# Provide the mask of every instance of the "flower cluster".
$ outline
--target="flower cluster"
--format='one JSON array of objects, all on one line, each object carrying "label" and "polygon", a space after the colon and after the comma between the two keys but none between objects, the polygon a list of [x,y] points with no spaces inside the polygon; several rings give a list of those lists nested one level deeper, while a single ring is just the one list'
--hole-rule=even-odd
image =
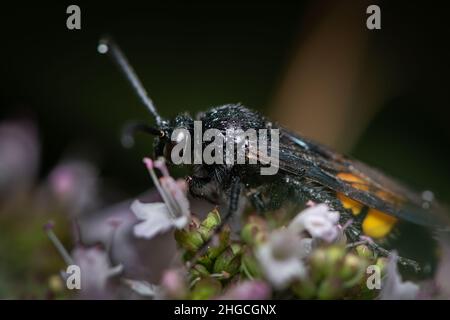
[{"label": "flower cluster", "polygon": [[[308,202],[307,207],[281,226],[274,222],[280,216],[248,214],[241,230],[237,233],[227,225],[221,226],[221,217],[217,208],[210,211],[203,220],[192,214],[189,201],[186,195],[186,184],[183,180],[176,181],[170,176],[162,159],[155,161],[145,158],[144,162],[162,201],[145,203],[138,200],[132,202],[130,208],[136,219],[131,223],[132,237],[150,243],[163,234],[169,234],[175,239],[177,248],[173,258],[178,262],[166,264],[157,283],[151,282],[149,277],[141,275],[132,279],[128,277],[122,264],[113,268],[106,260],[105,251],[89,251],[98,258],[91,257],[91,261],[100,261],[92,266],[85,264],[82,268],[94,274],[91,284],[85,284],[90,297],[110,297],[111,287],[105,288],[110,279],[120,273],[121,283],[126,285],[140,297],[163,299],[266,299],[275,298],[298,299],[404,299],[445,297],[447,288],[443,286],[421,286],[409,281],[403,281],[397,269],[397,257],[395,252],[388,258],[377,256],[370,246],[370,239],[355,244],[347,243],[344,226],[339,225],[339,213],[331,210],[327,205]],[[367,271],[369,266],[375,266],[380,273],[379,287],[368,285],[370,275]],[[205,244],[209,244],[204,253],[198,254]],[[443,273],[441,265],[440,277],[444,279]],[[159,179],[155,170],[161,173]],[[101,294],[101,289],[108,293]]]},{"label": "flower cluster", "polygon": [[[331,210],[324,204],[307,203],[307,208],[302,210],[283,226],[273,222],[281,219],[270,214],[263,216],[252,214],[246,215],[245,222],[240,231],[233,230],[227,225],[221,227],[221,216],[217,209],[211,210],[203,220],[189,213],[189,203],[184,195],[185,187],[181,182],[177,185],[172,179],[170,184],[163,182],[171,178],[160,159],[157,166],[162,173],[159,183],[153,170],[152,161],[144,160],[165,203],[147,205],[147,212],[140,206],[133,209],[136,215],[145,221],[135,227],[135,235],[148,239],[156,233],[153,228],[160,230],[175,229],[174,235],[184,263],[176,268],[171,268],[165,272],[159,286],[161,298],[178,299],[267,299],[271,298],[330,299],[397,299],[430,298],[435,297],[437,292],[427,293],[416,284],[409,281],[404,282],[397,269],[397,257],[394,251],[389,258],[379,256],[370,248],[371,240],[367,239],[366,243],[347,243],[344,226],[339,225],[339,213]],[[368,286],[370,275],[368,266],[375,266],[380,273],[380,285]],[[160,220],[145,232],[138,231],[150,221]],[[204,253],[199,256],[199,251],[204,247],[205,243],[209,245]],[[177,209],[171,211],[170,205]],[[447,288],[441,288],[441,294]]]}]

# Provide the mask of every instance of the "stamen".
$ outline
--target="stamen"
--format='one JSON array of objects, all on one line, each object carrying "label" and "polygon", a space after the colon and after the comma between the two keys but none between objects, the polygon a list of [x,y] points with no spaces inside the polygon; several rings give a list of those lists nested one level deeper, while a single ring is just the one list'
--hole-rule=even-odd
[{"label": "stamen", "polygon": [[154,167],[160,170],[163,176],[166,177],[170,176],[166,165],[165,162],[164,158],[160,157],[154,163]]},{"label": "stamen", "polygon": [[[160,179],[163,191],[167,194],[167,197],[171,203],[172,207],[175,208],[175,212],[182,212],[181,208],[179,204],[176,200],[176,195],[174,191],[172,189],[172,183],[170,175],[166,165],[164,157],[160,157],[153,163],[155,168],[159,169],[163,177],[161,178]],[[163,181],[166,182],[166,188],[164,188],[163,183]],[[168,192],[165,191],[170,191]]]},{"label": "stamen", "polygon": [[[178,213],[183,212],[180,204],[177,200],[178,197],[176,188],[178,187],[177,182],[173,180],[169,173],[164,157],[159,157],[158,160],[154,161],[154,167],[160,170],[160,171],[163,176],[160,180],[161,181],[162,189],[166,192],[168,200],[169,198],[172,206],[177,210],[174,212]],[[165,187],[163,186],[165,182]]]},{"label": "stamen", "polygon": [[361,240],[356,242],[351,243],[346,245],[347,248],[355,247],[359,245],[368,244],[370,245],[374,243],[373,242],[372,238],[362,235],[360,237]]},{"label": "stamen", "polygon": [[175,209],[175,214],[181,212],[182,212],[181,208],[179,204],[176,200],[176,195],[174,191],[172,190],[174,181],[173,181],[171,177],[161,177],[160,179],[162,188],[164,193],[165,193],[166,197],[170,203],[171,207]]},{"label": "stamen", "polygon": [[353,222],[353,219],[351,219],[347,220],[344,224],[344,225],[341,226],[341,231],[345,231]]},{"label": "stamen", "polygon": [[107,276],[109,277],[113,277],[118,275],[122,273],[124,268],[125,267],[121,264],[118,264],[117,266],[110,268],[107,272]]},{"label": "stamen", "polygon": [[73,259],[72,258],[64,246],[58,238],[53,231],[54,223],[50,221],[48,223],[44,225],[44,230],[46,233],[48,237],[55,247],[58,252],[61,256],[67,265],[73,265],[74,263]]},{"label": "stamen", "polygon": [[167,195],[166,193],[161,186],[158,178],[155,173],[154,168],[153,161],[149,158],[144,158],[143,161],[147,168],[151,178],[155,185],[163,200],[167,206],[172,217],[173,218],[177,218],[175,209],[174,209],[170,199]]},{"label": "stamen", "polygon": [[106,249],[107,254],[111,254],[113,251],[114,240],[117,233],[117,230],[119,227],[123,222],[123,220],[118,218],[109,218],[107,221],[108,225],[112,226],[111,227],[111,233],[110,240]]}]

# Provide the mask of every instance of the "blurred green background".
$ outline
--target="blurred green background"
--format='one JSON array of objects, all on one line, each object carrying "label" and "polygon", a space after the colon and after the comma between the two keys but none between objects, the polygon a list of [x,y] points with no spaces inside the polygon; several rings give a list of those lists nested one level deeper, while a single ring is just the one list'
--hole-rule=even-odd
[{"label": "blurred green background", "polygon": [[170,1],[153,4],[146,1],[119,3],[109,1],[79,2],[82,13],[82,31],[70,31],[66,29],[66,7],[72,2],[63,2],[56,4],[35,4],[10,6],[8,10],[3,9],[2,26],[2,54],[1,117],[25,114],[32,117],[38,122],[44,146],[43,172],[49,169],[70,146],[88,145],[98,158],[104,176],[113,178],[132,194],[148,187],[149,181],[140,164],[140,157],[150,154],[151,140],[145,137],[139,140],[136,149],[129,151],[121,147],[119,138],[120,130],[127,120],[139,119],[153,121],[109,59],[97,53],[96,48],[100,36],[106,33],[113,35],[128,56],[163,115],[170,116],[182,111],[196,112],[229,102],[240,102],[259,110],[266,108],[294,38],[303,6],[250,3],[246,5],[230,4],[187,3]]}]

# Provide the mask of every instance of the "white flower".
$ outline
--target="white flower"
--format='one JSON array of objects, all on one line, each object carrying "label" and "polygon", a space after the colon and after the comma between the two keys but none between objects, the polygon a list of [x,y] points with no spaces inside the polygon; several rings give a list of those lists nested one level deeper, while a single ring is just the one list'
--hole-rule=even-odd
[{"label": "white flower", "polygon": [[[272,232],[268,241],[260,246],[257,250],[256,255],[261,265],[266,278],[278,289],[283,289],[295,279],[300,279],[305,276],[306,272],[305,266],[302,260],[310,254],[314,239],[321,239],[330,242],[334,241],[340,233],[338,226],[339,218],[339,213],[334,211],[330,211],[327,205],[323,204],[311,206],[300,213],[292,220],[288,228]],[[308,231],[312,238],[304,237],[303,231]]]},{"label": "white flower", "polygon": [[381,289],[380,299],[385,300],[411,300],[416,298],[419,292],[419,286],[409,281],[403,282],[397,268],[397,263],[398,257],[396,253],[397,252],[393,252],[389,260],[386,277],[384,278]]},{"label": "white flower", "polygon": [[[187,225],[190,217],[190,212],[188,199],[186,198],[184,185],[176,181],[168,175],[167,169],[162,161],[153,162],[151,159],[145,158],[144,161],[152,179],[164,202],[149,203],[145,204],[137,200],[132,203],[131,209],[138,219],[143,221],[134,226],[134,234],[136,237],[148,239],[152,238],[156,235],[174,228],[180,229]],[[163,175],[159,180],[157,177],[153,167],[159,168]]]},{"label": "white flower", "polygon": [[302,260],[309,252],[310,248],[310,239],[303,239],[289,230],[285,229],[272,232],[267,242],[259,246],[256,252],[256,256],[259,261],[264,273],[266,277],[273,285],[276,289],[284,289],[291,281],[304,277],[306,273],[305,265]]},{"label": "white flower", "polygon": [[122,272],[122,266],[111,267],[110,261],[107,252],[101,248],[97,246],[87,248],[79,246],[73,251],[72,255],[74,263],[81,269],[81,295],[85,297],[97,297],[101,298],[107,295],[106,285],[109,278]]},{"label": "white flower", "polygon": [[178,218],[172,218],[168,209],[165,203],[143,203],[136,199],[131,205],[131,209],[138,219],[144,221],[134,226],[134,235],[137,237],[149,239],[154,237],[156,234],[164,232],[174,227],[181,229],[187,224],[188,220],[186,216],[182,216]]},{"label": "white flower", "polygon": [[[71,256],[53,231],[54,224],[50,221],[43,226],[46,233],[60,255],[68,266],[75,265],[80,268],[80,283],[81,287],[80,294],[82,298],[114,298],[113,294],[107,287],[109,278],[122,273],[123,268],[121,264],[111,268],[111,265],[108,253],[100,246],[85,247],[79,244],[73,251]],[[62,278],[67,280],[69,275],[66,271],[61,271]]]},{"label": "white flower", "polygon": [[296,233],[300,233],[306,230],[312,237],[324,240],[328,242],[333,242],[338,237],[339,233],[338,223],[339,221],[339,213],[335,211],[331,211],[326,204],[318,204],[308,208],[299,213],[291,222],[288,228]]}]

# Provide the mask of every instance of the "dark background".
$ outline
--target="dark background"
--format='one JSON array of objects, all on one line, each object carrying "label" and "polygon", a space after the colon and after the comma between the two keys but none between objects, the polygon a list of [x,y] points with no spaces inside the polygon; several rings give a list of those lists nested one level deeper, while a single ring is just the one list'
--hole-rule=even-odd
[{"label": "dark background", "polygon": [[[148,1],[130,1],[118,3],[113,1],[84,1],[45,3],[2,3],[1,38],[0,119],[27,116],[38,122],[43,149],[42,176],[66,154],[82,152],[97,163],[103,177],[131,196],[147,188],[150,182],[142,167],[140,158],[151,153],[151,140],[141,137],[135,149],[125,150],[120,146],[119,133],[125,122],[134,119],[152,120],[109,59],[97,54],[96,47],[101,34],[112,34],[128,56],[163,116],[170,116],[187,109],[192,113],[225,103],[239,102],[279,119],[273,99],[295,49],[308,30],[303,28],[307,19],[315,19],[306,13],[313,1],[279,3],[271,2],[192,2],[170,1],[155,3]],[[390,1],[380,3],[382,10],[382,29],[369,35],[370,64],[381,64],[402,79],[402,88],[385,100],[350,150],[351,154],[400,178],[418,189],[431,189],[445,201],[450,202],[449,107],[448,13],[439,2]],[[78,3],[82,12],[82,29],[77,31],[66,30],[66,6]],[[361,11],[361,28],[365,28],[366,13]],[[321,1],[322,6],[331,6],[334,2]],[[320,6],[316,13],[320,16]]]}]

